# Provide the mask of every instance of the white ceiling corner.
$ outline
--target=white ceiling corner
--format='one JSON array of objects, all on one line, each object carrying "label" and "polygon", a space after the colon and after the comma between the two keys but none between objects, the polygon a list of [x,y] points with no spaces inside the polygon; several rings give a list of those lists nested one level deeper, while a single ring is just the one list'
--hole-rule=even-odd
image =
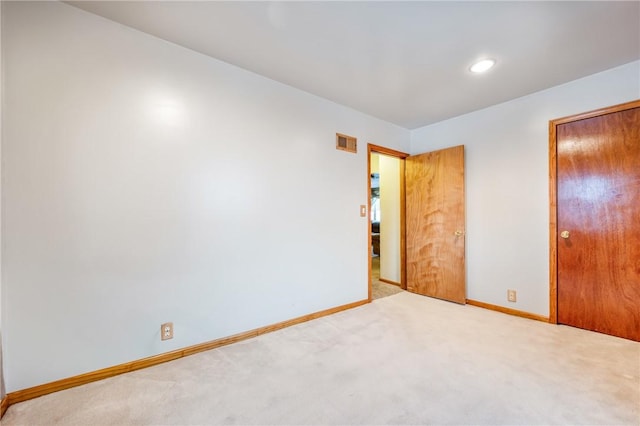
[{"label": "white ceiling corner", "polygon": [[[640,1],[540,1],[505,2],[461,1],[259,2],[215,1],[69,1],[72,5],[142,31],[404,127],[412,129],[493,105],[640,59]],[[474,75],[467,71],[472,62],[482,57],[491,57],[498,61],[494,69],[485,74]]]}]

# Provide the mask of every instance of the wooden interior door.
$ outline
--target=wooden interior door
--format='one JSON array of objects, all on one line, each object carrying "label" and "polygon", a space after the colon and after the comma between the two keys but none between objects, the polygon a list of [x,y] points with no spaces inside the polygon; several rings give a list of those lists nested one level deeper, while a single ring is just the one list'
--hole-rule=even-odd
[{"label": "wooden interior door", "polygon": [[637,107],[556,125],[557,161],[557,313],[559,323],[640,341],[640,102],[635,102]]},{"label": "wooden interior door", "polygon": [[464,304],[466,300],[464,180],[464,145],[414,156],[407,157],[405,163],[406,243],[407,291]]}]

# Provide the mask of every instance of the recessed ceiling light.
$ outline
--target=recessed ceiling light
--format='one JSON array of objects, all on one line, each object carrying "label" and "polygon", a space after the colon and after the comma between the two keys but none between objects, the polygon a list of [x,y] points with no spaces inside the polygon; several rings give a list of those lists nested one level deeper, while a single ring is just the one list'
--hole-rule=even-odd
[{"label": "recessed ceiling light", "polygon": [[496,61],[492,59],[484,59],[475,63],[469,68],[471,72],[476,73],[481,73],[486,71],[493,67],[495,65]]}]

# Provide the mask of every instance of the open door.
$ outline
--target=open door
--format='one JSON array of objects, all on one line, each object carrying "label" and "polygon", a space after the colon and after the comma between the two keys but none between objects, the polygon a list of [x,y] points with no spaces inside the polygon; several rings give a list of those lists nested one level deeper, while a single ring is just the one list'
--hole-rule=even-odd
[{"label": "open door", "polygon": [[466,304],[465,237],[464,168],[464,145],[407,157],[405,167],[406,207],[406,258],[407,290],[416,293],[462,304]]}]

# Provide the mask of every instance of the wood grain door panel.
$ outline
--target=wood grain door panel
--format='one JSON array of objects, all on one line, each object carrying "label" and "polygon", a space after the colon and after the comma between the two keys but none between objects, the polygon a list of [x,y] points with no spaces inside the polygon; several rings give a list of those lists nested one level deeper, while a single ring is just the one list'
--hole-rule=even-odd
[{"label": "wood grain door panel", "polygon": [[464,184],[464,146],[455,147],[408,157],[405,164],[406,210],[407,289],[411,292],[464,304],[466,300]]},{"label": "wood grain door panel", "polygon": [[640,341],[640,108],[634,108],[558,125],[556,129],[557,147],[557,307],[559,323]]}]

